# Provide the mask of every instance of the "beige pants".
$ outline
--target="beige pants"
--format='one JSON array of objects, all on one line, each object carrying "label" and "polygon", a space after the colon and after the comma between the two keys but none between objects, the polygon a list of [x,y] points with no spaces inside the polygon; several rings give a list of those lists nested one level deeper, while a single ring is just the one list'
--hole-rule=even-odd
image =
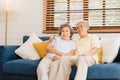
[{"label": "beige pants", "polygon": [[59,64],[59,60],[53,61],[51,59],[47,58],[43,58],[41,62],[39,64],[37,68],[37,74],[38,80],[55,80],[56,75],[58,68]]},{"label": "beige pants", "polygon": [[76,57],[78,56],[63,56],[63,58],[62,56],[60,60],[58,72],[55,80],[69,80],[69,78],[71,71],[71,67],[72,65],[76,65],[77,66],[77,70],[76,75],[74,80],[86,80],[88,67],[96,63],[95,59],[91,56],[87,57],[81,56]]}]

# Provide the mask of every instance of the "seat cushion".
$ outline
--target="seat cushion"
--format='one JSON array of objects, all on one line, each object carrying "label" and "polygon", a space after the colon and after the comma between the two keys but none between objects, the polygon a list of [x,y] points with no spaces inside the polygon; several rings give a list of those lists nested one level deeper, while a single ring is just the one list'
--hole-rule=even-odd
[{"label": "seat cushion", "polygon": [[73,80],[75,76],[77,69],[77,68],[74,64],[74,67],[73,65],[71,69],[73,70],[71,70],[70,79],[72,79]]},{"label": "seat cushion", "polygon": [[[92,66],[91,65],[88,69],[87,79],[90,80],[120,80],[120,75],[119,77],[120,73],[120,63],[110,63],[106,64],[96,64]],[[70,79],[74,79],[77,69],[76,66],[72,66],[72,72],[70,76]]]},{"label": "seat cushion", "polygon": [[[16,74],[20,75],[18,74],[25,75],[36,76],[36,70],[38,65],[40,61],[41,60],[30,60],[19,59],[15,60],[9,61],[5,63],[4,62],[3,68],[3,72],[6,73],[12,74]],[[97,64],[92,66],[88,68],[88,72],[87,79],[97,79],[95,80],[100,79],[120,79],[120,75],[119,77],[120,71],[120,63],[110,63],[106,64]],[[77,69],[76,66],[73,66],[72,68],[72,72],[70,76],[70,79],[74,79],[76,72]]]},{"label": "seat cushion", "polygon": [[110,63],[106,64],[97,64],[90,67],[89,68],[87,77],[89,78],[87,79],[120,79],[120,75],[119,77],[120,73],[120,63]]},{"label": "seat cushion", "polygon": [[3,64],[3,72],[5,73],[16,74],[29,75],[36,76],[36,70],[38,65],[40,61],[41,60],[28,60],[22,59],[19,59],[15,60],[9,61]]}]

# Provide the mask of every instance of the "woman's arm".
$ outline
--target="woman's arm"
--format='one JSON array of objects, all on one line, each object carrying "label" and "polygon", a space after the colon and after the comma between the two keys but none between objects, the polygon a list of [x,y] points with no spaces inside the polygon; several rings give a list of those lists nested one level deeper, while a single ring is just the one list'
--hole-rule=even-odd
[{"label": "woman's arm", "polygon": [[[69,53],[62,55],[63,56],[73,56],[75,53],[75,49],[72,49]],[[56,55],[53,57],[53,61],[60,59],[61,56],[58,55]]]},{"label": "woman's arm", "polygon": [[73,49],[68,53],[67,52],[66,56],[73,56],[75,54],[75,50],[77,49]]},{"label": "woman's arm", "polygon": [[47,46],[48,51],[52,53],[56,54],[60,56],[64,55],[65,54],[59,51],[54,48],[53,49],[53,45],[50,41]]}]

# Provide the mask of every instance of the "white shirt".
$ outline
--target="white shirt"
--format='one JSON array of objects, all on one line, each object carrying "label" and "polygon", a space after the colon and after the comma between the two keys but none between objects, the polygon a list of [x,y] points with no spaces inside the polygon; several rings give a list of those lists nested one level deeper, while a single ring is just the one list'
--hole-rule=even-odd
[{"label": "white shirt", "polygon": [[[76,46],[74,41],[72,40],[66,41],[61,39],[61,37],[55,37],[55,40],[51,43],[53,44],[53,48],[54,48],[59,51],[65,53],[65,54],[70,52],[72,49],[76,49]],[[56,54],[53,53],[49,53],[45,56],[48,58],[53,58]]]}]

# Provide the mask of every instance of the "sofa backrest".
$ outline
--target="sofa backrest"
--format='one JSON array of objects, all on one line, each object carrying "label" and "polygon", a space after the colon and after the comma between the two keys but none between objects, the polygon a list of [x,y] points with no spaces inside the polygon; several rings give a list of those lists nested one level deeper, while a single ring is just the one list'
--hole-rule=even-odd
[{"label": "sofa backrest", "polygon": [[[39,36],[40,39],[44,41],[49,39],[51,37],[49,36],[40,36],[42,37]],[[23,35],[23,43],[28,40],[29,36],[25,35],[24,37]]]},{"label": "sofa backrest", "polygon": [[[117,57],[115,58],[114,62],[120,62],[120,48],[119,48]],[[49,39],[51,37],[49,36],[40,36],[42,37],[39,36],[40,39],[44,41]],[[23,43],[28,40],[29,36],[25,35],[24,37],[23,35]]]},{"label": "sofa backrest", "polygon": [[120,62],[120,46],[118,52],[117,56],[113,62]]}]

